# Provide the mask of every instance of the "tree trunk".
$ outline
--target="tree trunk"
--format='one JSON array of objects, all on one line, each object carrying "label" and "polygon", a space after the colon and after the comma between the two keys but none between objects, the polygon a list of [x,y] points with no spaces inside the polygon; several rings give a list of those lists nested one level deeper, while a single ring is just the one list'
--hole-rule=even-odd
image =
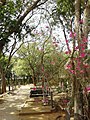
[{"label": "tree trunk", "polygon": [[88,34],[90,31],[90,22],[89,24],[90,16],[90,1],[88,0],[85,7],[84,11],[83,24],[83,33],[85,38],[88,38]]},{"label": "tree trunk", "polygon": [[5,74],[0,64],[0,70],[1,76],[2,88],[2,93],[5,93],[6,91],[6,83]]},{"label": "tree trunk", "polygon": [[[88,32],[88,24],[87,26],[88,21],[89,11],[88,3],[87,1],[86,7],[84,11],[83,17],[83,21],[84,23],[81,24],[80,22],[81,20],[81,0],[75,0],[75,25],[76,39],[79,47],[79,51],[78,56],[79,54],[79,57],[82,52],[81,45],[83,37],[85,37],[87,40]],[[74,96],[74,111],[75,115],[74,119],[76,120],[80,120],[79,115],[83,115],[84,114],[83,111],[83,97],[81,85],[80,82],[81,82],[80,78],[78,81],[76,78],[74,85],[75,83],[74,88],[74,93],[75,91]],[[83,66],[82,62],[83,64],[83,60],[82,58],[80,68],[83,69],[82,66]],[[83,24],[85,25],[83,25],[84,27],[82,28],[82,24]]]},{"label": "tree trunk", "polygon": [[[79,119],[78,115],[83,113],[80,112],[82,111],[81,110],[79,107],[79,79],[78,81],[75,75],[73,78],[73,86],[74,100],[74,120],[79,120]],[[79,22],[81,19],[81,0],[75,0],[75,26],[76,38],[78,45],[79,46],[81,42],[81,31],[79,30],[81,30]],[[80,49],[79,47],[79,51],[80,53]]]}]

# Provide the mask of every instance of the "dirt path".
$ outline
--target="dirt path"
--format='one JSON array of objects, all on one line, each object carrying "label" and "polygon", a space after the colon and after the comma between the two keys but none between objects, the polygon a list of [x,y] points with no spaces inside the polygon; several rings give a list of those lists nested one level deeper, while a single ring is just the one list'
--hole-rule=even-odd
[{"label": "dirt path", "polygon": [[[53,115],[51,114],[43,115],[45,114],[40,114],[36,115],[38,114],[34,115],[36,114],[26,115],[19,115],[19,111],[20,113],[21,109],[24,105],[25,101],[27,101],[29,98],[30,85],[25,85],[27,86],[22,86],[16,90],[15,90],[13,94],[7,94],[1,98],[0,99],[0,120],[54,120],[58,113],[53,113]],[[36,108],[35,105],[34,108]]]},{"label": "dirt path", "polygon": [[28,98],[29,86],[21,86],[23,87],[16,89],[18,90],[15,90],[13,94],[7,94],[5,95],[1,98],[0,99],[1,103],[0,101],[0,120],[20,120],[18,114],[17,116],[18,111],[21,107],[25,100]]},{"label": "dirt path", "polygon": [[[37,112],[37,113],[41,111],[43,108],[43,107],[41,108],[38,103],[39,102],[35,102],[35,105],[32,101],[32,105],[31,102],[26,102],[25,104],[25,101],[29,101],[30,99],[29,97],[30,85],[24,85],[26,86],[22,86],[13,92],[13,94],[8,94],[4,95],[1,99],[0,97],[0,120],[55,120],[56,117],[61,114],[60,112],[56,113],[50,113],[46,114],[48,113],[44,114],[43,113],[39,114],[35,114],[35,113],[33,114],[32,111],[36,110]],[[24,115],[26,114],[19,115],[20,112],[31,112],[32,114]],[[45,109],[47,109],[46,111],[50,109],[50,108],[45,108],[44,110],[45,112]],[[59,119],[62,120],[64,120],[64,118]],[[63,113],[62,115],[64,115]]]}]

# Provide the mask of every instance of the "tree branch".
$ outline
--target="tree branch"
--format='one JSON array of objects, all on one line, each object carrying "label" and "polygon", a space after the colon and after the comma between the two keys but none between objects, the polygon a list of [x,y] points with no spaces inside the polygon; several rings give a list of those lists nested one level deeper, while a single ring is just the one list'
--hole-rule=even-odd
[{"label": "tree branch", "polygon": [[37,0],[37,1],[33,3],[33,4],[29,6],[22,16],[19,18],[18,23],[18,24],[22,23],[22,22],[24,19],[28,14],[28,13],[37,7],[37,4],[42,0]]}]

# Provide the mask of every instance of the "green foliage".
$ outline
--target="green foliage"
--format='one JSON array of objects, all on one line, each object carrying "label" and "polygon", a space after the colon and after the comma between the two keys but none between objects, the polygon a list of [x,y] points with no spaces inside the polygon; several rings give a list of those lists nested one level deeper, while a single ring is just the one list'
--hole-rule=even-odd
[{"label": "green foliage", "polygon": [[73,7],[74,0],[62,0],[64,1],[60,0],[57,0],[57,9],[58,13],[62,15],[63,16],[67,16],[68,17],[73,15],[74,11],[74,5]]},{"label": "green foliage", "polygon": [[[63,61],[64,60],[63,53],[58,52],[53,46],[51,42],[49,40],[45,43],[44,50],[42,48],[41,50],[42,46],[39,42],[36,42],[32,43],[25,45],[24,45],[18,50],[17,55],[18,53],[18,58],[16,64],[15,62],[13,70],[17,73],[16,74],[21,76],[24,75],[33,75],[33,71],[34,73],[37,77],[44,75],[45,75],[45,77],[49,80],[53,81],[54,79],[54,82],[58,84],[59,81],[61,76],[63,76],[63,75],[67,77],[67,73],[65,71],[63,67],[63,64],[61,64]],[[42,69],[42,65],[41,60],[42,62],[42,55],[43,57],[44,72]]]},{"label": "green foliage", "polygon": [[27,70],[25,70],[27,66],[26,65],[24,60],[22,59],[18,59],[17,63],[14,63],[14,65],[15,65],[13,69],[15,72],[17,76],[19,76],[26,75],[25,71]]},{"label": "green foliage", "polygon": [[7,38],[11,36],[8,36],[10,31],[13,29],[15,29],[17,25],[17,18],[19,15],[21,10],[21,6],[22,4],[20,0],[19,2],[15,1],[17,2],[9,0],[6,4],[7,5],[1,6],[0,7],[0,39],[2,43],[3,41],[3,45],[4,43],[8,43],[9,39],[10,38]]},{"label": "green foliage", "polygon": [[56,2],[56,6],[53,8],[52,13],[53,21],[54,19],[53,25],[55,25],[59,26],[60,23],[60,27],[62,24],[62,29],[66,28],[64,29],[67,30],[68,30],[68,33],[71,28],[71,23],[73,16],[74,18],[75,13],[74,2],[76,0],[57,0]]},{"label": "green foliage", "polygon": [[40,59],[38,58],[40,57],[39,53],[41,53],[37,50],[37,46],[36,43],[31,43],[33,44],[23,45],[17,53],[19,55],[19,59],[21,59],[17,62],[17,66],[16,64],[15,69],[19,69],[17,71],[19,72],[16,72],[20,75],[21,74],[27,75],[25,74],[29,75],[27,74],[32,74],[32,69],[36,70],[36,67]]},{"label": "green foliage", "polygon": [[[8,56],[5,56],[1,55],[0,58],[0,64],[2,65],[2,69],[5,71],[7,67],[8,60]],[[12,66],[13,67],[11,63],[9,66],[9,70],[11,70]]]},{"label": "green foliage", "polygon": [[1,56],[0,59],[0,65],[1,63],[4,70],[5,68],[7,63],[7,59],[5,57]]}]

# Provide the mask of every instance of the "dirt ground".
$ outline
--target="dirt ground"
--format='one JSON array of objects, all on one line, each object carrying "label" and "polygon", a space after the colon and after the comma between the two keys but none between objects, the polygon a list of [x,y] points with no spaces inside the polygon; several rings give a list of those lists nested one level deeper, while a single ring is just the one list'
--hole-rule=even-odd
[{"label": "dirt ground", "polygon": [[[50,106],[48,107],[40,107],[39,103],[37,101],[35,102],[31,102],[29,96],[30,89],[30,85],[27,85],[23,86],[19,87],[21,88],[16,88],[18,89],[14,91],[10,94],[6,94],[2,97],[0,97],[0,120],[55,120],[56,117],[61,114],[61,112],[53,113],[49,112],[51,110]],[[64,120],[64,117],[60,117],[62,118],[59,120]],[[49,111],[47,112],[49,113],[45,113],[45,111]],[[24,113],[29,113],[27,114],[23,114]],[[62,116],[64,116],[64,115],[63,113]],[[21,112],[22,114],[20,114]]]}]

